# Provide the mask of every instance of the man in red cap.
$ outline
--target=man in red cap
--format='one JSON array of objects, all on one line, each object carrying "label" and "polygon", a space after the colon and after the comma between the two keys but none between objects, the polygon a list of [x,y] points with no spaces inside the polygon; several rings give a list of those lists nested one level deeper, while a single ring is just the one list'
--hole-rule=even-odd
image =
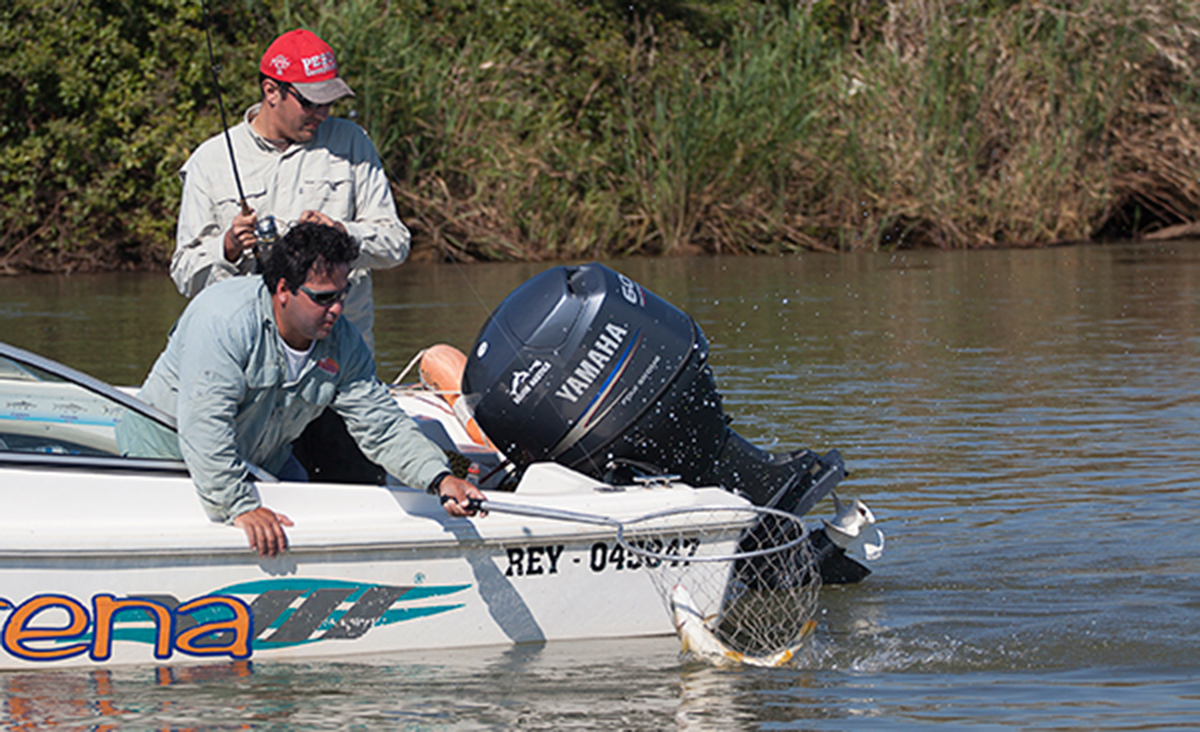
[{"label": "man in red cap", "polygon": [[270,134],[263,135],[269,139],[293,142],[307,142],[315,136],[318,128],[328,116],[329,105],[345,96],[354,96],[354,92],[338,74],[337,62],[331,48],[309,30],[297,29],[284,34],[275,40],[267,50],[260,64],[260,83],[264,84],[264,100],[268,99],[273,91],[285,96],[291,94],[298,104],[292,105],[280,104],[264,105],[258,117],[258,126]]},{"label": "man in red cap", "polygon": [[[353,325],[373,352],[373,300],[370,270],[394,267],[406,260],[411,236],[397,214],[393,197],[376,148],[361,128],[349,120],[329,116],[331,103],[355,93],[339,75],[336,57],[331,47],[311,31],[296,29],[279,36],[262,55],[259,71],[262,100],[245,111],[243,121],[228,130],[245,201],[241,200],[224,134],[216,135],[199,146],[180,170],[183,188],[171,274],[181,293],[190,298],[212,283],[256,271],[257,226],[273,216],[279,238],[298,223],[311,222],[336,227],[351,236],[361,252],[349,270],[349,292],[344,302],[343,318]],[[365,461],[335,414],[327,412],[296,442],[296,452],[314,479],[377,482],[385,478],[381,469]]]},{"label": "man in red cap", "polygon": [[360,246],[361,254],[350,270],[352,290],[345,304],[345,318],[357,327],[372,350],[373,303],[370,269],[390,268],[403,262],[409,252],[410,234],[396,213],[393,197],[376,149],[363,130],[348,120],[330,117],[331,103],[355,93],[339,75],[334,51],[314,33],[299,28],[280,35],[265,51],[258,71],[263,100],[245,111],[244,121],[229,130],[248,211],[243,209],[224,137],[218,134],[201,145],[180,170],[183,186],[171,275],[181,293],[190,297],[216,281],[253,272],[257,225],[268,215],[273,216],[280,236],[298,222],[315,222],[343,229]]}]

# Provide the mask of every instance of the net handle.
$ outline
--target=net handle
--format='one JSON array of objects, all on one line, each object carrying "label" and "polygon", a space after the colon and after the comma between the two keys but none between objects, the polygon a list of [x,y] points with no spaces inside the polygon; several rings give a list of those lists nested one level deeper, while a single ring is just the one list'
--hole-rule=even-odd
[{"label": "net handle", "polygon": [[613,518],[597,515],[552,508],[487,500],[469,499],[468,511],[484,511],[571,522],[614,527],[620,531],[621,522]]},{"label": "net handle", "polygon": [[[617,530],[617,541],[624,549],[640,556],[661,561],[681,563],[728,562],[769,555],[797,547],[809,538],[808,529],[798,516],[772,508],[748,505],[744,506],[695,506],[677,507],[648,514],[623,522],[611,517],[540,506],[474,499],[470,499],[468,510],[486,511],[537,518],[611,527]],[[689,556],[679,553],[665,553],[637,545],[637,527],[629,525],[680,514],[713,512],[734,511],[755,514],[756,518],[747,522],[746,529],[751,529],[764,515],[774,515],[791,523],[800,528],[799,536],[783,544],[766,548],[722,555]],[[635,535],[632,540],[625,535],[627,530]]]}]

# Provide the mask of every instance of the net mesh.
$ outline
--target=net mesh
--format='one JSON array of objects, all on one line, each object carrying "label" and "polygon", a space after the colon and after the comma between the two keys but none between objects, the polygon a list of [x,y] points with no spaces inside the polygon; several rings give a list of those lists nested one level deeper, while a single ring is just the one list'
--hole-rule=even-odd
[{"label": "net mesh", "polygon": [[678,604],[691,602],[706,631],[735,654],[748,656],[750,661],[798,648],[812,628],[820,585],[820,576],[805,524],[797,516],[761,507],[703,507],[673,510],[625,522],[619,539],[628,550],[643,556],[652,580],[679,628]]}]

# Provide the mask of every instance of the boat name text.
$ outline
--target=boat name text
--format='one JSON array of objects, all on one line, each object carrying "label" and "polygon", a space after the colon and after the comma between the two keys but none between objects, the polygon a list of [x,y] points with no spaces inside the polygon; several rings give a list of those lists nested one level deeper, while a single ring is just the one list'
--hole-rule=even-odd
[{"label": "boat name text", "polygon": [[[91,610],[77,599],[57,594],[43,594],[32,597],[17,605],[0,597],[0,612],[9,611],[0,640],[3,650],[14,657],[29,661],[54,661],[86,654],[94,661],[106,661],[111,655],[118,615],[142,619],[149,618],[153,623],[154,657],[161,660],[170,658],[174,652],[203,657],[226,656],[233,659],[244,659],[250,657],[253,632],[253,618],[250,607],[240,599],[228,596],[210,595],[193,599],[172,608],[154,599],[143,597],[118,598],[110,594],[96,594],[91,601]],[[47,624],[47,620],[57,620],[65,616],[63,624]]]},{"label": "boat name text", "polygon": [[506,552],[509,564],[505,572],[505,577],[547,575],[558,574],[558,561],[564,550],[564,545],[549,545],[547,546],[513,547],[506,548]]},{"label": "boat name text", "polygon": [[[609,570],[636,570],[644,567],[653,569],[659,567],[664,562],[668,562],[670,567],[687,566],[686,558],[694,556],[700,545],[699,538],[672,539],[665,543],[661,539],[630,540],[630,544],[635,548],[660,556],[647,556],[627,549],[620,543],[608,544],[604,542],[595,542],[591,548],[589,561],[590,569],[597,573]],[[664,559],[661,555],[671,556],[672,560]]]},{"label": "boat name text", "polygon": [[[655,555],[648,556],[629,549],[620,543],[599,541],[593,543],[586,557],[589,569],[594,573],[657,568],[665,561],[672,567],[687,566],[689,557],[694,556],[701,543],[696,537],[666,540],[657,539],[632,539],[628,542],[635,548]],[[560,566],[583,564],[584,556],[569,556],[569,560],[559,565],[566,546],[561,544],[514,547],[507,547],[505,551],[508,565],[504,573],[506,577],[547,576],[560,574]]]}]

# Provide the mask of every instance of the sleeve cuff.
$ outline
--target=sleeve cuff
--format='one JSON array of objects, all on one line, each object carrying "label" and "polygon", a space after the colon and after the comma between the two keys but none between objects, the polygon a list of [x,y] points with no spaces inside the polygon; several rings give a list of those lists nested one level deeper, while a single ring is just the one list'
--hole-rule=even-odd
[{"label": "sleeve cuff", "polygon": [[447,477],[454,474],[450,471],[442,471],[431,481],[427,489],[427,492],[434,495],[438,495],[441,483]]}]

